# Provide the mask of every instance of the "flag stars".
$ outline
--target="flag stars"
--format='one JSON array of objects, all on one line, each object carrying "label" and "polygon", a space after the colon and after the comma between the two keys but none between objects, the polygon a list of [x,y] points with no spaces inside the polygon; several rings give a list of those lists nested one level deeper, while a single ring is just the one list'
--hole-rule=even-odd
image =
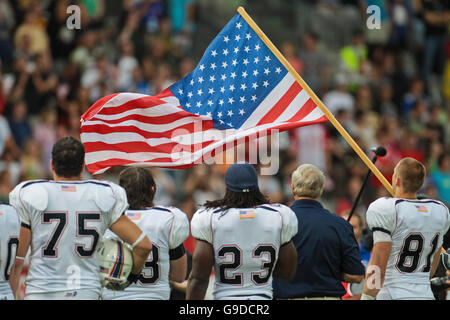
[{"label": "flag stars", "polygon": [[229,105],[230,104],[233,104],[234,102],[234,100],[231,96],[228,100]]},{"label": "flag stars", "polygon": [[230,40],[228,36],[225,36],[223,41],[226,43],[228,43]]},{"label": "flag stars", "polygon": [[179,89],[178,92],[180,95],[183,95],[183,90],[181,89]]},{"label": "flag stars", "polygon": [[279,67],[277,67],[275,72],[278,74],[281,73],[281,68]]},{"label": "flag stars", "polygon": [[200,97],[203,93],[203,92],[200,88],[197,92],[197,93]]},{"label": "flag stars", "polygon": [[249,46],[245,46],[244,49],[244,50],[247,54],[250,50]]},{"label": "flag stars", "polygon": [[230,75],[230,76],[233,80],[236,76],[236,73],[234,72],[233,71]]},{"label": "flag stars", "polygon": [[230,122],[228,123],[227,124],[231,127],[233,127],[232,123]]},{"label": "flag stars", "polygon": [[232,61],[232,65],[235,66],[238,64],[237,60],[235,59],[233,60]]},{"label": "flag stars", "polygon": [[212,117],[212,113],[211,112],[207,112],[206,114],[208,117]]},{"label": "flag stars", "polygon": [[240,29],[242,25],[239,21],[236,25],[236,28],[239,29]]},{"label": "flag stars", "polygon": [[257,83],[255,81],[252,85],[253,90],[254,89],[257,89],[259,87]]},{"label": "flag stars", "polygon": [[238,47],[235,47],[234,50],[235,55],[236,54],[240,51]]},{"label": "flag stars", "polygon": [[222,74],[221,76],[221,80],[225,81],[227,78],[225,74]]},{"label": "flag stars", "polygon": [[[219,104],[221,107],[224,103],[224,100],[222,99],[219,100]],[[221,117],[221,116],[217,115],[220,117]],[[221,113],[219,114],[221,115]]]},{"label": "flag stars", "polygon": [[257,63],[259,62],[259,58],[257,57],[254,58],[254,63],[258,64]]},{"label": "flag stars", "polygon": [[217,115],[218,118],[221,118],[222,116],[222,112],[218,112]]},{"label": "flag stars", "polygon": [[193,94],[192,92],[189,92],[187,96],[189,97],[187,98],[192,98]]},{"label": "flag stars", "polygon": [[264,74],[268,75],[270,73],[269,68],[265,68],[264,70]]},{"label": "flag stars", "polygon": [[242,109],[239,109],[239,113],[242,117],[245,113],[246,112]]},{"label": "flag stars", "polygon": [[216,64],[215,63],[211,63],[210,68],[214,70],[215,70],[216,66]]},{"label": "flag stars", "polygon": [[248,74],[245,70],[243,73],[242,71],[242,77],[245,78],[249,75]]},{"label": "flag stars", "polygon": [[245,37],[247,40],[250,40],[251,36],[250,33],[247,33]]},{"label": "flag stars", "polygon": [[224,49],[223,52],[223,53],[226,57],[229,53],[228,49]]},{"label": "flag stars", "polygon": [[245,97],[243,96],[241,97],[240,98],[240,102],[243,103],[246,101]]},{"label": "flag stars", "polygon": [[229,90],[233,92],[235,90],[235,86],[234,85],[230,85]]},{"label": "flag stars", "polygon": [[256,95],[253,95],[251,98],[252,101],[256,101],[257,99]]},{"label": "flag stars", "polygon": [[208,93],[212,95],[213,93],[214,95],[215,91],[213,88],[209,88]]},{"label": "flag stars", "polygon": [[221,93],[224,93],[225,92],[225,88],[223,87],[221,87],[220,90]]},{"label": "flag stars", "polygon": [[214,82],[216,79],[214,75],[213,75],[211,76],[210,76],[209,80],[210,82]]},{"label": "flag stars", "polygon": [[261,47],[260,46],[258,43],[255,47],[255,50],[258,51],[259,51]]},{"label": "flag stars", "polygon": [[248,59],[244,59],[243,62],[244,65],[247,65],[249,63]]},{"label": "flag stars", "polygon": [[236,35],[235,37],[235,41],[239,41],[241,39],[240,35]]},{"label": "flag stars", "polygon": [[253,76],[257,76],[259,73],[259,71],[255,69],[253,72]]},{"label": "flag stars", "polygon": [[212,106],[213,104],[212,100],[208,100],[207,102],[208,106]]},{"label": "flag stars", "polygon": [[199,100],[196,104],[197,107],[201,107],[202,105],[200,101]]},{"label": "flag stars", "polygon": [[270,84],[269,83],[267,80],[263,82],[263,86],[266,87]]},{"label": "flag stars", "polygon": [[201,83],[205,82],[204,81],[203,77],[199,77],[197,81],[201,84]]},{"label": "flag stars", "polygon": [[230,118],[233,114],[233,111],[231,110],[229,110],[227,114]]},{"label": "flag stars", "polygon": [[225,68],[228,66],[227,62],[224,61],[222,64],[222,67]]},{"label": "flag stars", "polygon": [[217,51],[215,50],[214,49],[211,53],[211,54],[214,58],[217,54]]},{"label": "flag stars", "polygon": [[192,79],[191,78],[190,85],[194,85],[194,80]]},{"label": "flag stars", "polygon": [[240,88],[243,90],[245,90],[247,87],[245,83],[240,85],[242,86]]},{"label": "flag stars", "polygon": [[202,72],[205,68],[204,64],[201,64],[199,67],[199,68]]},{"label": "flag stars", "polygon": [[266,56],[264,60],[267,62],[271,61],[271,60],[270,56]]}]

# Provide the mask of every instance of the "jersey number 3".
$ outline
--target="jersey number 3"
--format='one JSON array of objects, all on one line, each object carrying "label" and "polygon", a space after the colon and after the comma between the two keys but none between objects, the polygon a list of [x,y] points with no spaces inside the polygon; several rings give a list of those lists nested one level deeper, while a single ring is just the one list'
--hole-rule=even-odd
[{"label": "jersey number 3", "polygon": [[[238,269],[242,265],[243,253],[239,247],[235,245],[226,245],[219,248],[218,253],[218,257],[223,258],[227,256],[231,256],[231,262],[227,263],[220,263],[219,268],[220,273],[219,275],[221,283],[235,285],[243,285],[243,273],[234,273],[232,277],[227,277],[227,272],[229,269],[234,270]],[[267,259],[261,263],[261,269],[266,271],[254,272],[251,273],[251,281],[256,285],[262,285],[268,282],[275,264],[276,258],[276,249],[271,245],[265,244],[257,245],[252,252],[252,258],[261,258],[266,255]]]}]

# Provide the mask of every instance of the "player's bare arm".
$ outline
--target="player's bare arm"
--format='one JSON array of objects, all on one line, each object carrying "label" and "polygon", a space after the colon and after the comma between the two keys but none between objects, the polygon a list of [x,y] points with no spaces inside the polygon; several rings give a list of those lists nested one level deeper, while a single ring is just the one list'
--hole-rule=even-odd
[{"label": "player's bare arm", "polygon": [[17,296],[17,292],[19,288],[20,277],[23,267],[25,258],[28,252],[30,246],[31,240],[31,230],[25,227],[21,227],[20,231],[19,240],[19,244],[14,265],[12,269],[9,282],[12,290],[15,297]]},{"label": "player's bare arm", "polygon": [[387,264],[391,250],[392,244],[391,242],[378,242],[374,244],[374,245],[369,263],[366,269],[366,280],[364,285],[363,294],[366,298],[370,298],[374,299],[383,285],[385,274]]},{"label": "player's bare arm", "polygon": [[135,224],[126,216],[122,215],[110,228],[117,236],[125,242],[131,244],[133,247],[132,253],[133,255],[133,263],[132,274],[139,274],[144,266],[146,260],[152,249],[152,245],[150,241],[147,236],[143,233],[139,227]]},{"label": "player's bare arm", "polygon": [[211,273],[211,270],[214,264],[214,255],[213,246],[207,242],[200,240],[198,240],[194,251],[192,265],[192,270],[190,275],[188,281],[186,296],[186,300],[200,300],[204,299],[209,282],[209,278]]},{"label": "player's bare arm", "polygon": [[292,240],[286,244],[280,247],[279,257],[273,272],[273,276],[281,279],[290,280],[294,277],[297,267],[297,252]]},{"label": "player's bare arm", "polygon": [[185,253],[183,256],[177,259],[171,260],[170,259],[170,263],[169,280],[171,281],[181,283],[185,280],[186,276],[187,268],[187,257]]}]

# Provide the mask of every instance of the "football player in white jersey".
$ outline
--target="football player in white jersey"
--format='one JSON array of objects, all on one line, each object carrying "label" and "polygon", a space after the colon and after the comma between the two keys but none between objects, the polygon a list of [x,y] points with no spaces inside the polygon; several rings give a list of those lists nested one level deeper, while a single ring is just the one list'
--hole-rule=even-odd
[{"label": "football player in white jersey", "polygon": [[368,225],[373,233],[374,244],[369,263],[366,270],[366,280],[361,300],[375,299],[379,300],[426,299],[435,300],[430,285],[430,279],[436,269],[444,235],[450,227],[450,221],[449,210],[442,202],[429,199],[417,200],[417,193],[424,181],[426,175],[424,165],[413,158],[404,158],[396,165],[392,179],[394,198],[381,198],[371,203],[367,211],[366,217]]},{"label": "football player in white jersey", "polygon": [[14,296],[9,283],[10,273],[13,266],[19,241],[20,223],[19,217],[14,207],[4,204],[0,204],[0,300],[14,300]]},{"label": "football player in white jersey", "polygon": [[10,194],[10,202],[18,211],[21,221],[19,244],[16,260],[11,276],[11,284],[13,291],[17,290],[24,259],[31,246],[29,270],[26,279],[26,299],[99,299],[101,292],[101,288],[97,258],[95,253],[98,242],[107,229],[111,229],[124,241],[132,246],[133,264],[128,283],[135,282],[151,250],[151,242],[141,230],[123,214],[128,207],[125,190],[114,183],[95,180],[81,181],[84,164],[84,146],[75,138],[67,137],[56,142],[53,147],[51,165],[54,180],[49,181],[43,180],[26,181],[18,185]]},{"label": "football player in white jersey", "polygon": [[230,166],[225,175],[226,193],[223,199],[208,202],[195,213],[191,221],[191,233],[197,240],[193,256],[192,270],[188,280],[187,291],[187,299],[204,299],[207,288],[212,267],[214,267],[215,279],[213,294],[215,300],[227,300],[252,299],[259,300],[272,299],[273,295],[272,282],[272,275],[285,279],[291,279],[296,271],[297,259],[297,252],[291,240],[297,232],[298,227],[296,215],[289,207],[279,204],[269,204],[258,188],[258,177],[255,169],[249,163],[237,163]]},{"label": "football player in white jersey", "polygon": [[[129,167],[120,172],[119,183],[126,191],[130,206],[126,213],[129,219],[135,223],[145,232],[152,242],[152,251],[136,283],[122,291],[103,290],[102,299],[107,300],[169,300],[171,290],[169,281],[181,282],[185,279],[187,271],[187,259],[183,243],[189,235],[189,222],[185,213],[174,207],[153,206],[153,201],[156,190],[155,182],[150,172],[146,169],[138,167]],[[117,237],[114,233],[107,231],[104,238]]]}]

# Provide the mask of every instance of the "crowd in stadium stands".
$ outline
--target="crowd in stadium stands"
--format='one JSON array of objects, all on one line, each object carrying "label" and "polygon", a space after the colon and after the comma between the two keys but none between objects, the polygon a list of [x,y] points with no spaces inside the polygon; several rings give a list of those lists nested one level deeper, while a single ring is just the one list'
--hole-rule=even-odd
[{"label": "crowd in stadium stands", "polygon": [[[193,55],[196,30],[202,20],[201,7],[206,1],[144,0],[57,0],[0,0],[0,199],[7,201],[9,193],[18,182],[29,179],[50,178],[49,164],[51,147],[58,138],[69,135],[79,139],[80,117],[97,99],[114,92],[123,91],[154,95],[189,73],[201,57]],[[295,69],[316,93],[364,151],[371,157],[370,148],[381,145],[387,149],[387,155],[377,160],[377,165],[389,181],[395,164],[403,157],[410,156],[426,164],[428,176],[422,193],[450,204],[450,39],[449,35],[450,11],[448,1],[380,0],[351,1],[337,0],[300,1],[303,10],[310,10],[317,23],[288,41],[275,42]],[[340,214],[350,209],[368,169],[330,122],[301,128],[280,134],[279,171],[274,175],[260,177],[261,190],[274,201],[288,204],[293,201],[290,189],[290,174],[301,163],[311,163],[325,171],[327,183],[322,201],[329,210]],[[191,217],[199,205],[223,195],[226,165],[198,165],[188,170],[151,169],[157,184],[156,204],[178,206]],[[372,174],[357,211],[363,218],[368,203],[388,192]],[[66,23],[69,15],[66,10],[71,3],[81,7],[81,30],[68,30]],[[369,5],[377,5],[380,16],[380,28],[368,29]],[[117,170],[113,169],[101,178],[116,179]],[[250,5],[253,1],[233,1],[234,5]],[[357,28],[349,29],[350,21],[356,21]],[[264,22],[254,18],[264,30]],[[338,23],[347,20],[346,29]]]}]

